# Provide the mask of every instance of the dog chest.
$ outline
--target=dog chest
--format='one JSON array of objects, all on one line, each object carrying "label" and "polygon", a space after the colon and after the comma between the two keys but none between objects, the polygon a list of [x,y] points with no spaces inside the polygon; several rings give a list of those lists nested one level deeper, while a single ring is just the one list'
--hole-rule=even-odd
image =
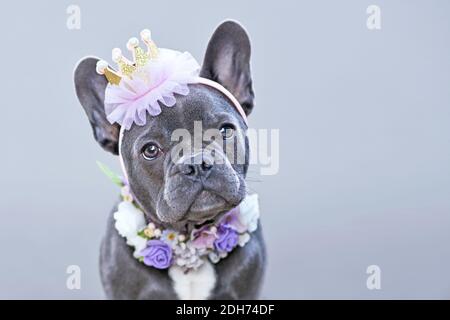
[{"label": "dog chest", "polygon": [[191,270],[186,274],[183,269],[175,265],[169,269],[169,275],[173,282],[174,289],[178,296],[182,300],[203,300],[208,298],[216,283],[216,276],[214,268],[209,261],[205,261],[205,263],[196,270]]}]

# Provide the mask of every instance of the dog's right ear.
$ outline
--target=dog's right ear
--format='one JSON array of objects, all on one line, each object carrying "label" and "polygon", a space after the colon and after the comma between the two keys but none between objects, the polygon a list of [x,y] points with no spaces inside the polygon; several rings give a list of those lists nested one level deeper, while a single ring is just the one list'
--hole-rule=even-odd
[{"label": "dog's right ear", "polygon": [[106,118],[104,103],[105,89],[108,82],[106,78],[96,72],[96,64],[99,59],[92,57],[88,57],[81,60],[75,68],[74,77],[75,87],[77,96],[87,115],[93,130],[94,137],[99,144],[106,150],[118,156],[118,146],[120,126],[117,124],[112,125]]}]

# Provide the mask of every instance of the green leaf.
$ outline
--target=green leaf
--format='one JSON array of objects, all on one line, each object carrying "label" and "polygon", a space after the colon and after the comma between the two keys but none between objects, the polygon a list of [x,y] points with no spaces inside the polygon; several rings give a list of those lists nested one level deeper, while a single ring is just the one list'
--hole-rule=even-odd
[{"label": "green leaf", "polygon": [[124,184],[121,177],[115,173],[109,168],[104,164],[99,161],[96,161],[97,164],[101,171],[114,183],[120,187],[123,187],[124,185]]}]

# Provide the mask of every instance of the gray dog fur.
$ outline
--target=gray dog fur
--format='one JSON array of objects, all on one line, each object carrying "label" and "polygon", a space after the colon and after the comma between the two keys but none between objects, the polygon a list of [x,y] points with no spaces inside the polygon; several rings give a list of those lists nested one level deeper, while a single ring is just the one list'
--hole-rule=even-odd
[{"label": "gray dog fur", "polygon": [[[245,132],[247,128],[242,118],[231,103],[219,92],[205,85],[190,85],[190,95],[177,97],[177,104],[171,108],[162,106],[163,112],[156,117],[147,116],[146,126],[133,126],[123,137],[121,151],[129,180],[130,187],[135,199],[144,211],[148,220],[156,221],[164,227],[188,231],[196,224],[206,220],[217,220],[221,215],[239,204],[247,193],[245,179],[248,167],[248,142]],[[167,271],[145,266],[133,257],[132,250],[114,228],[112,212],[108,220],[106,234],[102,243],[100,257],[100,273],[106,296],[111,299],[178,299]],[[228,89],[242,105],[247,115],[252,111],[254,97],[250,69],[250,41],[244,29],[236,22],[226,21],[217,28],[208,45],[200,75],[218,82]],[[201,164],[195,165],[199,173],[193,176],[183,173],[184,164],[171,161],[170,151],[174,144],[169,138],[175,129],[184,128],[192,134],[195,121],[201,121],[203,130],[220,127],[223,123],[232,124],[236,129],[236,148],[246,154],[245,163],[226,162],[226,146],[223,151],[224,164],[213,165],[207,172],[201,168]],[[208,299],[257,299],[261,287],[265,266],[265,247],[260,226],[245,247],[235,249],[228,257],[215,264],[216,284]],[[107,80],[95,72],[97,58],[87,57],[80,62],[75,71],[75,84],[77,95],[91,123],[95,139],[105,150],[118,155],[119,126],[110,124],[106,119],[103,102]],[[144,160],[140,152],[148,142],[155,142],[164,150],[164,154],[153,161]]]}]

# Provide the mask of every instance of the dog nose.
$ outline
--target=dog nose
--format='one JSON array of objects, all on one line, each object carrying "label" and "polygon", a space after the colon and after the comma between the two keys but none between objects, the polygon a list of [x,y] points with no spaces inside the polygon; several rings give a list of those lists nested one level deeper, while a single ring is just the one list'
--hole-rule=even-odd
[{"label": "dog nose", "polygon": [[203,161],[202,164],[198,165],[194,164],[195,165],[187,165],[185,169],[184,173],[189,176],[201,175],[207,173],[212,167],[213,166]]},{"label": "dog nose", "polygon": [[213,162],[212,158],[204,154],[198,154],[184,160],[182,164],[182,171],[184,175],[191,176],[206,176],[210,172],[213,167]]}]

